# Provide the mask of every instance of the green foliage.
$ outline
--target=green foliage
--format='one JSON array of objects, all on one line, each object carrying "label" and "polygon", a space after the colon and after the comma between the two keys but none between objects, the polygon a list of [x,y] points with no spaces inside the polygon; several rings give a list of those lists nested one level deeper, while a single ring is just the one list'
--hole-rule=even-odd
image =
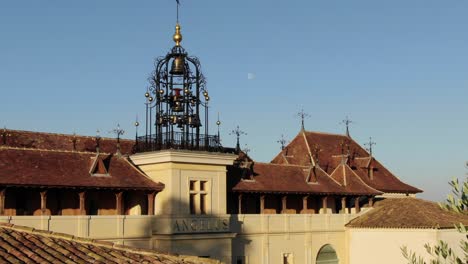
[{"label": "green foliage", "polygon": [[464,214],[468,214],[468,182],[466,178],[462,185],[460,185],[458,179],[456,178],[449,183],[452,188],[452,194],[448,195],[445,203],[439,203],[440,207],[444,209],[455,212]]},{"label": "green foliage", "polygon": [[[427,253],[431,256],[429,262],[426,262],[422,257],[417,255],[413,251],[409,251],[406,246],[401,247],[402,254],[409,264],[464,264],[468,263],[468,236],[467,227],[460,223],[461,224],[455,226],[459,233],[465,234],[465,239],[460,241],[460,247],[462,250],[464,256],[456,256],[452,249],[448,245],[446,242],[439,240],[437,245],[431,246],[429,243],[424,245]],[[462,184],[459,183],[458,179],[454,179],[449,183],[452,188],[452,194],[448,194],[446,201],[443,203],[439,203],[440,207],[446,210],[462,214],[468,214],[468,176]]]}]

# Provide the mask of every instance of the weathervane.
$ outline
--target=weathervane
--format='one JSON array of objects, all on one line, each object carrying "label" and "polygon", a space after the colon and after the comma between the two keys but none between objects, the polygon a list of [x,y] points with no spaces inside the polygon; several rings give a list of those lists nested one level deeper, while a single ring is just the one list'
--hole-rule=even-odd
[{"label": "weathervane", "polygon": [[282,134],[280,139],[275,142],[279,143],[281,146],[281,150],[284,150],[285,146],[285,145],[287,142],[287,141],[283,134]]},{"label": "weathervane", "polygon": [[344,124],[346,127],[346,134],[349,138],[350,136],[349,130],[349,126],[351,123],[355,123],[353,121],[348,118],[348,117],[347,115],[345,119],[341,121],[341,124]]},{"label": "weathervane", "polygon": [[371,157],[372,157],[373,152],[372,150],[374,145],[376,145],[376,143],[372,141],[372,137],[369,137],[369,142],[364,144],[365,146],[369,146],[368,147],[367,149]]},{"label": "weathervane", "polygon": [[117,127],[110,132],[116,134],[117,138],[117,154],[120,155],[121,155],[120,148],[120,138],[125,132],[125,130],[121,129],[120,124],[117,124]]},{"label": "weathervane", "polygon": [[117,138],[117,142],[120,143],[120,138],[125,132],[125,130],[121,129],[120,124],[117,124],[117,127],[110,132],[116,134]]},{"label": "weathervane", "polygon": [[304,122],[305,118],[310,117],[310,115],[308,113],[304,112],[304,109],[301,109],[301,111],[297,113],[297,116],[301,118],[301,129],[303,130],[305,129]]},{"label": "weathervane", "polygon": [[237,129],[232,130],[229,134],[230,135],[236,135],[237,139],[236,150],[239,151],[240,151],[240,136],[242,135],[246,135],[248,134],[241,130],[240,129],[238,125],[236,128]]}]

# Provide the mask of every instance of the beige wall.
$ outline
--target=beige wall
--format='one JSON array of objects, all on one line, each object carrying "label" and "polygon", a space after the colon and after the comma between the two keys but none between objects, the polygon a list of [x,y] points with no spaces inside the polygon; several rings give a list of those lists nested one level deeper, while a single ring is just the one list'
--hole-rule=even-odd
[{"label": "beige wall", "polygon": [[0,216],[0,222],[5,222],[13,224],[32,227],[38,229],[69,234],[81,237],[105,240],[116,242],[127,245],[131,245],[146,248],[151,248],[152,224],[153,218],[150,216],[117,216],[112,216]]},{"label": "beige wall", "polygon": [[238,233],[237,237],[233,240],[233,250],[232,254],[235,261],[236,257],[245,257],[246,263],[253,264],[259,264],[263,263],[268,264],[283,264],[283,254],[287,253],[292,254],[294,263],[297,264],[314,264],[319,250],[325,245],[330,244],[336,251],[341,264],[347,264],[347,247],[345,230],[344,225],[357,215],[335,214],[292,215],[284,214],[282,215],[233,215],[235,220],[232,227],[233,232]]},{"label": "beige wall", "polygon": [[[199,256],[208,256],[229,263],[235,263],[236,257],[242,257],[248,264],[282,264],[283,253],[291,253],[295,264],[314,264],[320,249],[328,244],[334,248],[338,256],[340,264],[385,264],[406,263],[399,248],[404,245],[422,256],[427,256],[423,244],[428,243],[435,244],[438,239],[446,240],[456,252],[461,253],[458,245],[463,236],[454,230],[410,229],[369,229],[345,228],[344,225],[357,215],[332,214],[256,215],[189,216],[32,216],[1,216],[0,221],[83,237],[105,240],[143,248],[152,248],[160,251]],[[197,226],[195,230],[174,230],[174,220],[193,222]],[[227,230],[221,223],[226,220],[229,224]]]},{"label": "beige wall", "polygon": [[348,237],[350,264],[371,264],[380,263],[385,264],[406,263],[401,252],[401,247],[406,245],[408,249],[425,258],[429,257],[424,247],[425,243],[435,244],[440,239],[446,240],[454,248],[459,248],[459,241],[463,238],[455,229],[447,230],[425,229],[365,229],[351,228],[347,230]]},{"label": "beige wall", "polygon": [[189,201],[189,185],[191,180],[202,181],[207,181],[208,185],[206,206],[207,214],[226,214],[226,165],[231,165],[236,156],[229,154],[202,152],[168,150],[162,151],[136,154],[131,157],[132,161],[147,175],[155,181],[160,182],[165,184],[165,189],[156,196],[155,209],[155,215],[181,215],[190,214]]}]

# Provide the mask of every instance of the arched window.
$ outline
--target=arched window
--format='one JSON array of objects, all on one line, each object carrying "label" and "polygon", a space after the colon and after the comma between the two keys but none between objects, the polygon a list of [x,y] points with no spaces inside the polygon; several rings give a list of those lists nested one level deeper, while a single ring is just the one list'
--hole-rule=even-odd
[{"label": "arched window", "polygon": [[331,245],[327,244],[320,249],[316,259],[316,264],[338,264],[339,262],[336,252]]}]

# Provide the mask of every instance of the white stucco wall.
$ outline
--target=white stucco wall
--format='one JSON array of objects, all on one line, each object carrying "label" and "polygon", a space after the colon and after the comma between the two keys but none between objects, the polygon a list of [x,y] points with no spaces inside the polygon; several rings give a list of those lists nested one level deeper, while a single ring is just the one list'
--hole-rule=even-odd
[{"label": "white stucco wall", "polygon": [[386,264],[407,263],[404,258],[401,252],[401,247],[406,246],[421,257],[427,258],[429,257],[423,245],[427,243],[433,244],[437,243],[438,239],[445,239],[454,248],[458,247],[461,236],[455,229],[447,230],[425,229],[371,229],[349,228],[346,232],[348,237],[349,255],[349,264]]}]

